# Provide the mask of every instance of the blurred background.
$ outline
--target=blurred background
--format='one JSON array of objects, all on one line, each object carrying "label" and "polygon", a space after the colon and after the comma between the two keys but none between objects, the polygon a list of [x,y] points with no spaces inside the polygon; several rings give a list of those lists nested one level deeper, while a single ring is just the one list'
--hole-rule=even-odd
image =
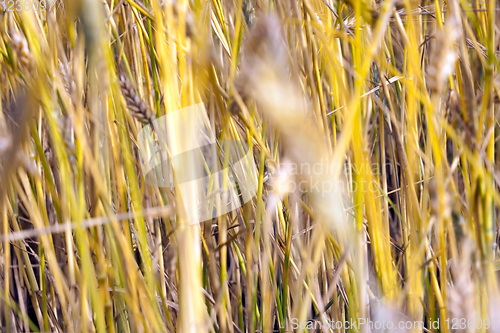
[{"label": "blurred background", "polygon": [[[0,5],[0,332],[391,332],[500,332],[495,311],[500,304],[497,277],[500,267],[498,241],[500,190],[498,126],[500,81],[497,73],[500,19],[496,0],[421,0],[1,0]],[[140,132],[148,129],[149,158],[157,158],[170,169],[168,185],[147,182]],[[247,159],[239,173],[223,145],[230,140]],[[199,134],[209,145],[175,159]],[[199,120],[186,110],[195,105],[204,105],[203,126],[209,130],[196,132]],[[199,216],[200,196],[219,214]],[[196,178],[205,175],[203,186],[184,189],[184,180]],[[164,118],[168,141],[154,124]],[[253,183],[250,192],[241,184],[244,179]],[[169,121],[172,112],[178,112],[179,121]],[[219,210],[230,199],[231,209]]]}]

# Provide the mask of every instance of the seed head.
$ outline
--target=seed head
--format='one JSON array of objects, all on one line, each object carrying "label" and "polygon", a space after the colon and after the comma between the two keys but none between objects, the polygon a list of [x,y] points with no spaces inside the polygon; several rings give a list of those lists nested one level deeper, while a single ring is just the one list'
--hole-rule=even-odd
[{"label": "seed head", "polygon": [[133,116],[137,118],[141,122],[147,124],[152,122],[154,115],[152,109],[139,97],[131,84],[129,80],[126,76],[122,75],[120,78],[120,84],[122,92],[127,104],[127,106]]},{"label": "seed head", "polygon": [[16,32],[12,32],[12,44],[13,48],[17,55],[18,59],[22,66],[26,68],[30,71],[34,66],[34,60],[32,55],[28,46],[27,40],[20,34]]}]

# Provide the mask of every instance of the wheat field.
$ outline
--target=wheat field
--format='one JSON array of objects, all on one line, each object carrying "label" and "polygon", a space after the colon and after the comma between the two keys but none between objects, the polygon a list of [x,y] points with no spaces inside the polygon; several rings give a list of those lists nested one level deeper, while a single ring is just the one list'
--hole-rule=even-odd
[{"label": "wheat field", "polygon": [[[498,271],[499,263],[500,158],[499,125],[500,76],[496,73],[500,48],[500,5],[491,0],[57,0],[1,0],[0,9],[0,332],[296,332],[500,332]],[[228,141],[236,151],[245,153],[244,163],[231,161]],[[162,168],[145,167],[160,151]],[[200,118],[189,112],[196,105]],[[208,145],[198,144],[201,133]]]}]

